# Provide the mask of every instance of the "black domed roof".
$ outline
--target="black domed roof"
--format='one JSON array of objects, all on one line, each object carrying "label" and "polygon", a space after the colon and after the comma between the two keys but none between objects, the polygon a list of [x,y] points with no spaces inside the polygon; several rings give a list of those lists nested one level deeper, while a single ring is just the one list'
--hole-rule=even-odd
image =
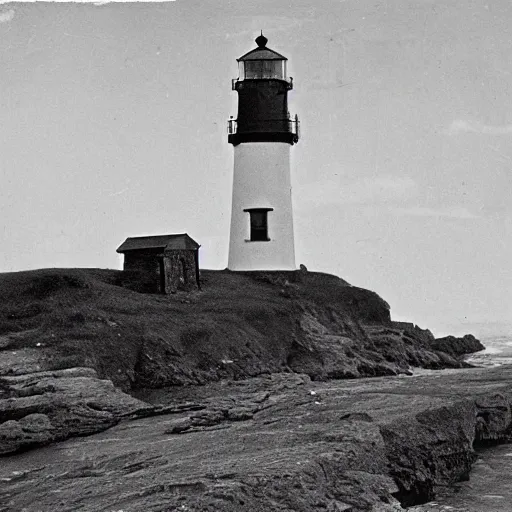
[{"label": "black domed roof", "polygon": [[268,40],[261,32],[261,35],[256,38],[255,41],[257,43],[258,47],[265,47],[267,42],[268,42]]},{"label": "black domed roof", "polygon": [[256,38],[255,41],[257,43],[258,47],[252,50],[244,55],[238,59],[238,61],[259,60],[288,60],[287,58],[277,52],[266,47],[268,40],[261,32],[261,35]]}]

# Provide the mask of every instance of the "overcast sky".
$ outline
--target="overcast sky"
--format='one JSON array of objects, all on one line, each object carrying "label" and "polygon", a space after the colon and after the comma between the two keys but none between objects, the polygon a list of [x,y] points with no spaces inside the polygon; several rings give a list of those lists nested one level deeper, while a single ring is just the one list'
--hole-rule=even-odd
[{"label": "overcast sky", "polygon": [[300,117],[302,140],[291,149],[297,264],[338,275],[355,285],[375,290],[390,303],[394,318],[411,320],[438,333],[474,322],[508,322],[512,312],[512,100],[512,3],[508,0],[293,0],[179,0],[160,4],[136,3],[92,5],[37,3],[0,5],[0,215],[0,272],[47,267],[122,267],[115,249],[127,236],[187,232],[202,245],[200,262],[204,268],[225,268],[227,264],[233,157],[233,148],[227,143],[226,118],[236,114],[236,94],[231,89],[231,79],[237,76],[236,58],[255,47],[254,39],[262,28],[269,47],[287,56],[295,88],[289,95],[290,112]]}]

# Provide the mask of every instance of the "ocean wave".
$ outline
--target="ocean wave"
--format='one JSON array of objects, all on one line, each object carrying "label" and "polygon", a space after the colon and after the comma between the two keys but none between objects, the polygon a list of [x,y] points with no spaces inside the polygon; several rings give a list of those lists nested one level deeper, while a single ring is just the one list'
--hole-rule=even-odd
[{"label": "ocean wave", "polygon": [[469,355],[466,359],[467,362],[478,366],[493,367],[512,364],[512,337],[508,336],[494,336],[481,339],[482,344],[486,347],[485,350]]}]

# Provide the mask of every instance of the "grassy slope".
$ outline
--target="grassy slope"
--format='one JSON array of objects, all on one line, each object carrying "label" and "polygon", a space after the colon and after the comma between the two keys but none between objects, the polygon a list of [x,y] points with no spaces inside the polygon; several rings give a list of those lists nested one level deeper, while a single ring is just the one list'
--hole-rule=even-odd
[{"label": "grassy slope", "polygon": [[[90,366],[125,389],[129,387],[200,383],[225,377],[241,378],[262,373],[281,371],[304,371],[317,378],[385,374],[407,367],[409,356],[404,357],[402,347],[381,354],[378,345],[384,338],[373,335],[380,326],[389,328],[389,306],[374,293],[351,286],[335,276],[310,272],[235,273],[226,271],[202,271],[202,291],[167,296],[139,293],[130,289],[137,282],[121,271],[92,269],[45,269],[0,275],[0,349],[13,351],[36,346],[50,367]],[[389,331],[384,345],[394,344],[389,339]],[[366,324],[373,324],[373,329],[362,329]]]}]

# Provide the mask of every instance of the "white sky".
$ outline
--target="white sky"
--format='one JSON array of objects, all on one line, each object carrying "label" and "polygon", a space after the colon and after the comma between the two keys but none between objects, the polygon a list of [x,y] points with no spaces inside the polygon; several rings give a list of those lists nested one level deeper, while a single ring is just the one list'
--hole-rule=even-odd
[{"label": "white sky", "polygon": [[292,148],[297,264],[339,275],[355,285],[373,289],[390,303],[394,318],[411,320],[438,333],[468,322],[509,322],[512,310],[512,181],[510,175],[512,164],[512,3],[508,0],[293,0],[178,0],[174,2],[91,5],[38,3],[0,4],[0,248],[0,272],[45,267],[121,267],[115,248],[128,236],[187,232],[200,243],[203,268],[223,268],[227,265],[233,150],[227,142],[226,119],[236,113],[236,96],[229,81],[237,75],[236,59],[255,46],[254,39],[262,28],[271,48],[287,56],[295,87],[289,96],[290,112],[300,116],[302,140]]}]

